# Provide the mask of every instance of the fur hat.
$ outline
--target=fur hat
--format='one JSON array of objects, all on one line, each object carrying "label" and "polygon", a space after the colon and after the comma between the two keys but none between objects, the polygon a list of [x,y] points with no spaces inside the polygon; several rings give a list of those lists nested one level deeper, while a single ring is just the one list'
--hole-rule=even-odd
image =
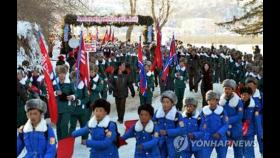
[{"label": "fur hat", "polygon": [[188,105],[194,105],[196,107],[198,103],[198,102],[195,98],[191,97],[188,97],[190,98],[186,98],[185,101],[185,106]]},{"label": "fur hat", "polygon": [[107,101],[103,99],[100,99],[96,100],[92,106],[92,109],[94,112],[95,108],[99,107],[104,108],[104,109],[107,113],[108,116],[110,112],[110,108],[111,104]]},{"label": "fur hat", "polygon": [[45,102],[40,99],[31,99],[27,101],[25,105],[25,111],[27,112],[32,109],[37,109],[43,113],[45,114],[47,111],[47,106]]},{"label": "fur hat", "polygon": [[58,65],[57,67],[56,65],[57,71],[58,74],[62,73],[66,74],[67,72],[68,71],[66,66],[64,65]]},{"label": "fur hat", "polygon": [[152,62],[147,60],[144,65],[147,66],[145,65],[151,66],[152,64]]},{"label": "fur hat", "polygon": [[246,77],[245,84],[251,83],[251,82],[255,84],[256,86],[258,82],[258,80],[254,77],[248,77],[247,79]]},{"label": "fur hat", "polygon": [[218,100],[219,99],[219,95],[215,92],[213,90],[209,90],[208,92],[207,90],[206,96],[205,96],[207,101],[213,99],[217,99]]},{"label": "fur hat", "polygon": [[142,105],[138,107],[138,114],[139,116],[142,110],[147,111],[150,115],[152,118],[154,114],[154,108],[149,104],[144,104],[146,105]]},{"label": "fur hat", "polygon": [[160,99],[162,103],[163,98],[168,98],[172,101],[174,105],[177,104],[178,99],[177,98],[176,94],[172,91],[170,90],[166,90],[168,91],[164,91],[161,95],[161,98]]},{"label": "fur hat", "polygon": [[234,89],[236,88],[236,82],[232,79],[225,79],[222,84],[224,88],[225,87],[230,87]]}]

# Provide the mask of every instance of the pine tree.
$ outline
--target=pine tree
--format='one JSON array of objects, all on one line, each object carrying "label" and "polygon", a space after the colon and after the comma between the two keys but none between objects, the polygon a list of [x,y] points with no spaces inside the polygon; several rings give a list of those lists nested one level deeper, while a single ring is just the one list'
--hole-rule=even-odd
[{"label": "pine tree", "polygon": [[240,16],[236,17],[237,16],[233,16],[232,20],[230,20],[225,22],[215,23],[219,26],[225,27],[226,28],[233,32],[237,33],[241,35],[253,35],[251,36],[259,35],[263,33],[263,0],[237,0],[240,4],[243,10],[244,10],[244,14]]}]

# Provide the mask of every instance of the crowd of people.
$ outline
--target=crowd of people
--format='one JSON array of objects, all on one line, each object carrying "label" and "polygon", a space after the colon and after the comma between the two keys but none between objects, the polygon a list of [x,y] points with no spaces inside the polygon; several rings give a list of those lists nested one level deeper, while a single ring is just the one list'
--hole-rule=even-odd
[{"label": "crowd of people", "polygon": [[[213,149],[216,149],[219,158],[226,157],[228,147],[233,145],[235,158],[254,157],[254,145],[247,146],[231,143],[237,141],[253,141],[256,134],[259,145],[259,152],[263,153],[262,115],[263,109],[263,98],[262,55],[257,45],[251,55],[221,45],[217,48],[197,47],[188,44],[185,48],[181,41],[176,41],[176,56],[169,67],[169,73],[166,80],[162,80],[163,68],[153,67],[156,45],[153,43],[149,45],[143,45],[144,63],[147,81],[147,88],[145,97],[139,92],[139,105],[138,109],[139,119],[124,135],[120,136],[117,130],[117,124],[109,118],[110,104],[107,100],[108,95],[114,95],[119,125],[124,122],[126,99],[130,94],[133,98],[139,90],[139,70],[137,66],[137,43],[126,42],[110,43],[100,48],[95,52],[90,52],[89,58],[90,80],[88,88],[83,81],[76,76],[76,64],[78,53],[74,48],[67,54],[60,54],[55,69],[56,78],[52,76],[58,110],[58,121],[56,125],[56,135],[58,141],[70,136],[75,137],[82,136],[82,143],[91,149],[90,157],[118,157],[119,143],[134,136],[136,140],[135,157],[174,158],[195,156],[203,158],[210,157]],[[19,130],[17,150],[19,155],[24,145],[27,150],[27,155],[34,156],[39,154],[43,157],[55,157],[56,147],[56,140],[52,129],[43,119],[49,117],[47,102],[48,95],[45,84],[41,65],[30,65],[28,61],[24,61],[18,68],[17,77],[17,126]],[[201,81],[200,88],[203,100],[201,112],[197,110],[199,101],[184,94],[187,83],[192,92],[199,93],[198,85]],[[152,104],[155,87],[160,87],[162,106],[154,111]],[[167,46],[161,46],[163,65],[168,64],[170,51]],[[222,83],[224,92],[221,96],[213,91],[213,83]],[[184,145],[173,143],[185,137],[189,145],[184,149]],[[198,145],[198,141],[215,141],[210,145]],[[75,130],[79,121],[80,129]]]}]

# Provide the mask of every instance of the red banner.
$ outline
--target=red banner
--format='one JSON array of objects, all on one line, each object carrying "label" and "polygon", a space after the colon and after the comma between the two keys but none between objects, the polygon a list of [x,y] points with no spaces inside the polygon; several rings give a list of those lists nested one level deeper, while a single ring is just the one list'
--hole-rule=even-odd
[{"label": "red banner", "polygon": [[39,45],[41,50],[42,56],[42,63],[44,72],[44,76],[46,84],[46,86],[48,93],[48,105],[51,121],[52,122],[55,124],[57,123],[58,116],[57,111],[57,106],[56,99],[55,99],[53,87],[52,82],[50,78],[50,74],[51,74],[53,70],[52,71],[52,66],[50,60],[48,56],[48,54],[43,41],[41,34],[39,32]]}]

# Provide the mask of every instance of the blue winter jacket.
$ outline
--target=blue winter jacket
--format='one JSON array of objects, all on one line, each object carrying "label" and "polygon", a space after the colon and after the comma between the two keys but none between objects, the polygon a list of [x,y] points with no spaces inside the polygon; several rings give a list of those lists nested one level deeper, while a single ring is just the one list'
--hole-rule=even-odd
[{"label": "blue winter jacket", "polygon": [[[130,129],[121,137],[126,140],[126,139],[134,137],[136,138],[136,144],[134,157],[137,158],[160,158],[160,152],[158,146],[159,136],[159,132],[154,125],[154,123],[150,120],[148,124],[143,128],[143,126],[140,121],[137,121],[135,125],[130,128]],[[142,145],[142,148],[138,148],[136,147],[140,145]]]},{"label": "blue winter jacket", "polygon": [[186,112],[183,112],[182,117],[183,115],[184,127],[183,134],[185,135],[189,135],[187,134],[192,133],[194,136],[194,140],[190,140],[190,138],[188,138],[188,146],[186,150],[184,151],[198,151],[202,149],[202,146],[198,146],[200,145],[196,142],[194,141],[202,141],[204,137],[204,134],[202,130],[201,129],[201,119],[198,112],[197,112],[191,116],[186,116]]},{"label": "blue winter jacket", "polygon": [[217,105],[216,109],[213,112],[210,108],[209,105],[203,107],[201,115],[201,122],[203,131],[205,134],[205,140],[216,140],[213,136],[214,133],[218,133],[220,136],[219,140],[223,140],[221,141],[227,140],[226,136],[226,132],[228,129],[228,118],[226,112],[222,106]]},{"label": "blue winter jacket", "polygon": [[164,157],[163,155],[167,156],[168,154],[169,158],[175,158],[179,157],[180,153],[178,149],[175,148],[174,143],[174,139],[178,136],[184,135],[183,134],[183,128],[184,124],[183,122],[182,115],[177,111],[175,106],[173,106],[171,110],[165,115],[165,114],[163,110],[161,106],[155,113],[153,120],[155,124],[159,130],[166,130],[167,134],[166,136],[160,136],[159,142],[159,146],[161,153],[162,157]]},{"label": "blue winter jacket", "polygon": [[25,146],[27,152],[24,158],[55,158],[56,152],[56,143],[55,136],[53,130],[50,126],[46,124],[45,120],[42,119],[41,121],[35,129],[34,130],[32,126],[30,121],[29,119],[23,128],[22,126],[17,137],[17,156],[19,156]]},{"label": "blue winter jacket", "polygon": [[91,139],[87,140],[86,145],[87,147],[91,148],[90,153],[90,158],[119,158],[118,149],[116,145],[117,137],[117,127],[115,123],[111,121],[110,120],[109,116],[106,116],[99,122],[96,121],[95,117],[91,118],[86,126],[73,132],[72,131],[72,136],[75,137],[82,136],[90,133],[91,137]]},{"label": "blue winter jacket", "polygon": [[257,135],[257,136],[262,138],[263,134],[263,131],[261,123],[260,116],[258,110],[259,105],[256,104],[259,104],[255,102],[253,98],[250,98],[250,102],[248,106],[249,107],[245,107],[244,105],[244,109],[243,122],[248,121],[249,121],[249,127],[246,135],[245,136],[249,137],[253,137],[256,133]]},{"label": "blue winter jacket", "polygon": [[232,139],[237,139],[242,137],[242,126],[243,108],[243,103],[240,98],[236,93],[233,93],[233,97],[229,100],[227,100],[226,101],[224,93],[221,97],[219,103],[219,105],[223,106],[225,112],[226,112],[229,119],[228,121],[229,125],[229,129],[227,130],[231,133],[227,136]]}]

